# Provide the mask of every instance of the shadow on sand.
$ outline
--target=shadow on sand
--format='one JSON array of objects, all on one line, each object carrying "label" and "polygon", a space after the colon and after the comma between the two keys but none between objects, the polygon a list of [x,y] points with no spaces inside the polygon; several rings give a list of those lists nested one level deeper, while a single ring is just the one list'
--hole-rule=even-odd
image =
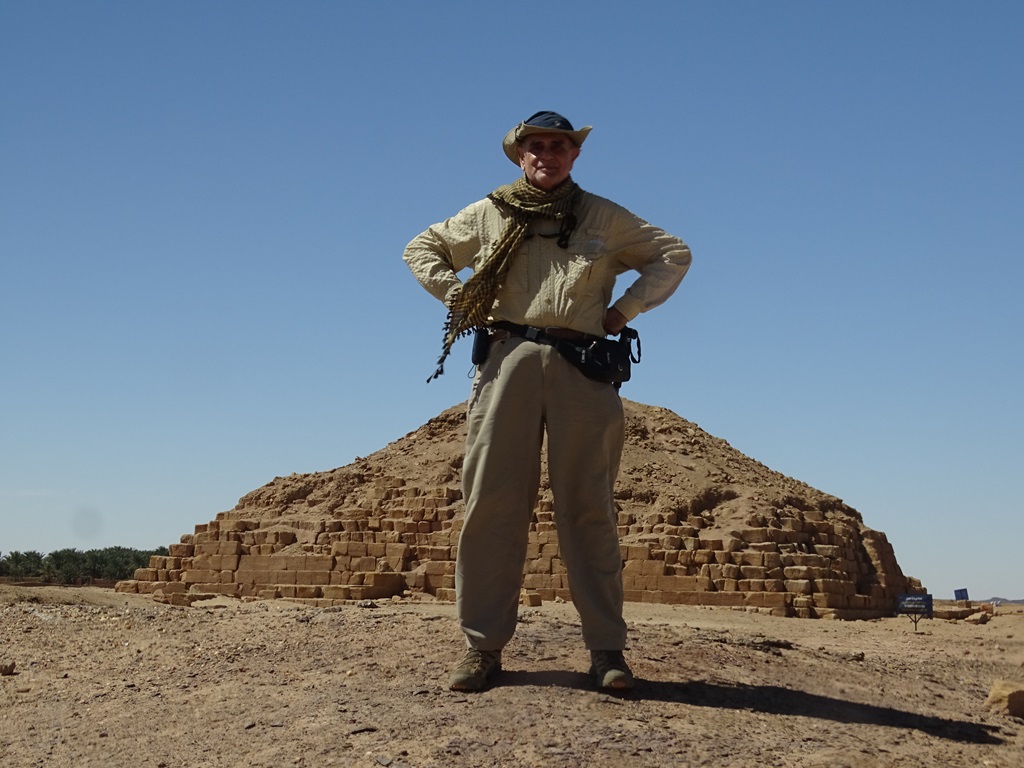
[{"label": "shadow on sand", "polygon": [[[722,709],[746,710],[768,714],[817,718],[848,724],[862,724],[916,730],[932,736],[962,743],[999,745],[1006,742],[994,734],[999,727],[918,714],[889,707],[858,703],[775,686],[735,685],[695,681],[678,683],[642,680],[638,679],[634,690],[623,695],[624,699],[656,701]],[[591,689],[590,677],[577,672],[551,670],[547,671],[504,671],[497,681],[497,686],[555,686],[578,689]]]}]

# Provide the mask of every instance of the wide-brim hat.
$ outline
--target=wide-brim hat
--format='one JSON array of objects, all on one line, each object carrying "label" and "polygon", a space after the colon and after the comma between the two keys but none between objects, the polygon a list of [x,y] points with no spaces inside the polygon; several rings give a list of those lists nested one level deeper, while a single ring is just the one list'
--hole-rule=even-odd
[{"label": "wide-brim hat", "polygon": [[517,145],[525,137],[531,134],[542,133],[561,133],[567,135],[578,148],[582,145],[593,126],[585,126],[577,130],[573,128],[570,122],[560,114],[550,111],[541,111],[521,122],[507,133],[504,138],[502,144],[505,155],[518,167],[520,163],[517,154]]}]

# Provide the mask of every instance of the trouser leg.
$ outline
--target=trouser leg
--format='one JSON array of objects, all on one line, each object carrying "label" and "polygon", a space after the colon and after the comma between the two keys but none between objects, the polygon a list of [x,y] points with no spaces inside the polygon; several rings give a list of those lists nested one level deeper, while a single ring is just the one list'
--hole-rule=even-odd
[{"label": "trouser leg", "polygon": [[568,572],[572,599],[580,615],[585,646],[592,650],[620,650],[625,648],[626,626],[622,616],[623,604],[622,564],[613,491],[621,457],[624,435],[624,419],[619,395],[612,385],[589,380],[561,357],[553,357],[549,362],[545,379],[547,394],[548,459],[560,553]]},{"label": "trouser leg", "polygon": [[468,645],[484,650],[500,650],[514,635],[531,516],[539,486],[542,431],[542,368],[537,345],[508,339],[493,345],[488,360],[477,373],[467,415],[468,432],[463,471],[463,487],[466,509],[457,555],[456,582],[457,613]]}]

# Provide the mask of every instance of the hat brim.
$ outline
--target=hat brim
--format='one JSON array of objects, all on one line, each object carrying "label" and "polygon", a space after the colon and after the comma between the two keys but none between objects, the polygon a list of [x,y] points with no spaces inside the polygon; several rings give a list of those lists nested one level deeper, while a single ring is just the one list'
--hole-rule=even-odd
[{"label": "hat brim", "polygon": [[508,132],[503,139],[502,146],[505,154],[518,168],[520,164],[517,151],[518,143],[526,136],[539,133],[554,133],[563,134],[569,137],[577,147],[581,147],[591,130],[593,126],[585,126],[577,130],[570,131],[548,127],[531,126],[521,123]]}]

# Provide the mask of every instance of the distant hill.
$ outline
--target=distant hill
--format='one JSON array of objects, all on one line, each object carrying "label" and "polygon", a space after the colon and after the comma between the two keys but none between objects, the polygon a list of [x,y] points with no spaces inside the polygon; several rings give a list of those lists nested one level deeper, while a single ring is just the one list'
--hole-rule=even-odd
[{"label": "distant hill", "polygon": [[980,602],[993,603],[998,602],[1002,604],[1009,604],[1024,605],[1024,599],[1014,599],[1014,600],[998,597],[994,597]]}]

